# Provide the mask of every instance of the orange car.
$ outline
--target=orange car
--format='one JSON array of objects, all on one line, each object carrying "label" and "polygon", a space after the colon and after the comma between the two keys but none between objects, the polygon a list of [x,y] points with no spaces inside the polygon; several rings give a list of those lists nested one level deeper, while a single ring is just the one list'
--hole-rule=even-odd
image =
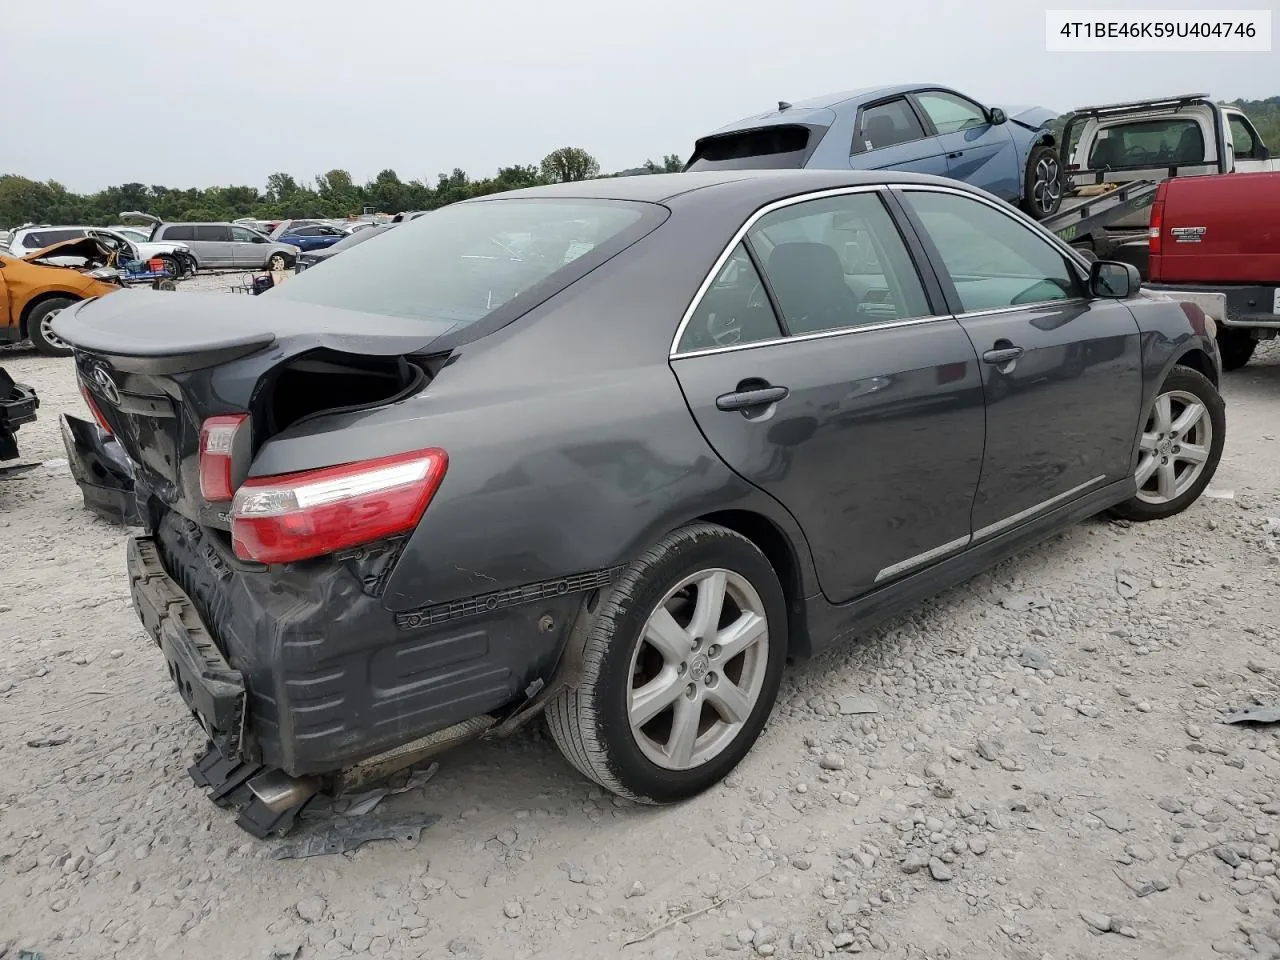
[{"label": "orange car", "polygon": [[[105,295],[122,288],[111,265],[113,253],[91,237],[62,242],[19,259],[0,252],[0,343],[17,342],[28,338],[39,352],[52,356],[68,356],[73,351],[52,333],[51,323],[59,312],[76,301]],[[72,258],[84,262],[84,267],[58,266],[43,262],[51,257]]]}]

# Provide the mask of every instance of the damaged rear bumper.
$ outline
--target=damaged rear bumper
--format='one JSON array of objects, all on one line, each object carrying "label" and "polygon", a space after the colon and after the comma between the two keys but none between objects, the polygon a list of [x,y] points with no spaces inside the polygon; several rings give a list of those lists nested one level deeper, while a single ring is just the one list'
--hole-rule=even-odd
[{"label": "damaged rear bumper", "polygon": [[60,416],[60,430],[71,473],[81,491],[85,507],[94,514],[113,523],[141,527],[142,519],[135,495],[133,467],[119,442],[95,423],[64,415]]},{"label": "damaged rear bumper", "polygon": [[[433,610],[431,616],[395,614],[383,605],[375,577],[354,558],[324,558],[296,568],[267,568],[237,560],[222,535],[173,513],[165,513],[151,534],[130,539],[128,559],[133,602],[142,622],[163,653],[170,674],[186,704],[208,735],[213,747],[192,769],[193,780],[229,803],[264,798],[280,784],[255,789],[254,779],[285,776],[324,792],[339,792],[390,774],[454,744],[487,733],[509,733],[562,674],[564,642],[586,599],[586,590],[543,591],[531,602],[506,606],[467,602]],[[240,823],[256,835],[271,818],[262,815],[246,826],[246,810]]]}]

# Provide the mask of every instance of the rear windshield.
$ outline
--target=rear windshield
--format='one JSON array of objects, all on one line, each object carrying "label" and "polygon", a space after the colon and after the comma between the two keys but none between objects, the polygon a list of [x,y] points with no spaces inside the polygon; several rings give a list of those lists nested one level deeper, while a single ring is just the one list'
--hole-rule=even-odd
[{"label": "rear windshield", "polygon": [[66,240],[77,239],[85,236],[85,231],[81,229],[53,229],[32,231],[26,234],[22,242],[26,249],[33,252]]},{"label": "rear windshield", "polygon": [[1187,118],[1170,118],[1111,125],[1100,129],[1090,151],[1087,163],[1090,169],[1181,166],[1202,164],[1206,161],[1205,142],[1200,124],[1195,120]]},{"label": "rear windshield", "polygon": [[811,135],[810,128],[798,125],[777,125],[759,129],[711,136],[698,141],[694,157],[685,169],[689,171],[733,169],[773,169],[802,168],[805,162]]},{"label": "rear windshield", "polygon": [[460,326],[470,324],[518,300],[532,306],[625,247],[660,223],[666,211],[657,205],[607,200],[510,199],[459,203],[439,209],[430,216],[402,224],[387,232],[377,244],[358,244],[326,263],[325,270],[304,271],[270,292],[271,297],[399,317],[453,321]]}]

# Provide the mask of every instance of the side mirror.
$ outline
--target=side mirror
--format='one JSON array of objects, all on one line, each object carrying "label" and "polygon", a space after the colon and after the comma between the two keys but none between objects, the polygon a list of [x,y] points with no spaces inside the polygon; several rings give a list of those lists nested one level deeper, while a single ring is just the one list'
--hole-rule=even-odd
[{"label": "side mirror", "polygon": [[1120,262],[1099,260],[1092,263],[1090,267],[1090,289],[1093,296],[1101,298],[1124,299],[1137,294],[1141,286],[1141,274],[1134,265]]},{"label": "side mirror", "polygon": [[993,125],[999,125],[1004,124],[1007,120],[1007,116],[1001,108],[995,107],[991,107],[988,113],[989,122]]},{"label": "side mirror", "polygon": [[1259,154],[1259,158],[1263,160],[1270,160],[1272,155],[1269,148],[1264,145],[1258,147]]}]

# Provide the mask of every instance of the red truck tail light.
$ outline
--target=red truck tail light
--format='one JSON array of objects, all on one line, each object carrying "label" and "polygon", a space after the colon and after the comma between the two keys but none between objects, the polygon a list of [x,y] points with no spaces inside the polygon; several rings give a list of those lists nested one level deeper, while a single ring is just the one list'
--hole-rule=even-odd
[{"label": "red truck tail light", "polygon": [[281,563],[309,559],[410,531],[417,525],[445,475],[448,459],[444,450],[428,449],[371,460],[289,474],[247,479],[235,493],[231,511],[231,527],[234,551],[239,558],[266,563]]},{"label": "red truck tail light", "polygon": [[1157,199],[1152,206],[1150,218],[1148,235],[1149,239],[1149,254],[1157,256],[1161,253],[1162,243],[1163,211],[1164,203],[1163,199]]},{"label": "red truck tail light", "polygon": [[100,428],[110,436],[114,433],[103,415],[98,405],[85,385],[82,382],[79,386],[80,392],[94,419]]},{"label": "red truck tail light", "polygon": [[234,457],[237,441],[244,429],[244,440],[248,440],[249,418],[247,414],[210,417],[204,421],[201,428],[199,454],[199,479],[201,494],[208,503],[230,502],[235,492],[234,477]]}]

